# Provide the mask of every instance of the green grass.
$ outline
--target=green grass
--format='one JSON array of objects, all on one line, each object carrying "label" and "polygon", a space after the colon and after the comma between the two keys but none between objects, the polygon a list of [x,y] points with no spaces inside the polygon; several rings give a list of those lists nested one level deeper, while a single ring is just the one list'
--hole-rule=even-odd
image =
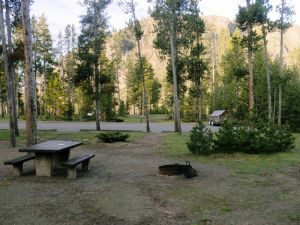
[{"label": "green grass", "polygon": [[[168,115],[162,114],[150,114],[149,117],[150,122],[167,123],[173,122],[173,120],[169,120]],[[126,115],[128,116],[118,117],[124,119],[124,122],[140,123],[144,123],[146,118],[140,115]]]},{"label": "green grass", "polygon": [[[174,121],[169,119],[167,114],[149,114],[150,122],[169,123],[173,122]],[[124,122],[137,123],[145,123],[145,117],[141,115],[128,115],[124,116],[118,116],[118,118],[120,118],[124,120]],[[53,120],[51,118],[47,119],[45,119],[39,116],[38,121],[49,122],[67,122],[65,123],[72,122],[80,122],[75,120],[75,121]],[[0,116],[0,121],[8,121],[8,117],[7,116],[3,118],[1,117]],[[24,118],[20,118],[19,121],[25,121]],[[87,122],[95,122],[93,121],[84,121]]]},{"label": "green grass", "polygon": [[[94,131],[90,131],[68,132],[46,131],[38,131],[37,134],[38,142],[39,142],[58,139],[56,140],[74,140],[83,142],[83,144],[88,145],[92,147],[96,145],[99,141],[97,137],[95,136],[100,132]],[[144,137],[145,133],[141,132],[127,132],[130,136],[127,140],[127,142],[132,142],[137,139]],[[20,134],[20,135],[17,139],[17,145],[20,146],[24,146],[25,142],[25,132],[21,129]],[[9,131],[7,130],[0,130],[0,140],[9,140]]]},{"label": "green grass", "polygon": [[296,165],[300,165],[300,134],[294,134],[296,141],[296,149],[290,152],[278,153],[267,155],[255,155],[239,153],[231,154],[217,154],[209,156],[200,156],[194,155],[190,153],[187,147],[186,143],[189,139],[189,134],[177,135],[179,134],[166,134],[162,139],[162,143],[161,154],[172,157],[179,158],[185,157],[186,159],[199,161],[199,162],[207,164],[214,164],[226,166],[232,170],[232,172],[242,174],[267,174],[276,171],[282,170],[287,167]]}]

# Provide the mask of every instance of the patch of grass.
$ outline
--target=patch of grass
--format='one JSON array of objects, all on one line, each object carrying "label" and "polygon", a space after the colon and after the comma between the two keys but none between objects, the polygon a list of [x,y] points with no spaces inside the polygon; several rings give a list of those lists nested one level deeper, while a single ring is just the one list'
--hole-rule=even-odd
[{"label": "patch of grass", "polygon": [[194,196],[195,201],[192,205],[191,203],[187,209],[187,212],[193,213],[200,212],[205,212],[213,210],[218,210],[222,212],[228,212],[232,211],[232,208],[234,204],[228,197],[226,198],[217,197],[216,195],[212,194],[204,193],[206,194],[200,194],[198,190],[195,190],[193,194]]},{"label": "patch of grass", "polygon": [[212,220],[207,218],[202,218],[204,219],[200,219],[197,223],[191,224],[194,225],[205,225],[213,223],[212,222]]},{"label": "patch of grass", "polygon": [[[88,145],[91,147],[95,147],[98,142],[98,140],[96,136],[99,132],[95,131],[90,131],[68,132],[46,131],[39,131],[38,130],[37,135],[38,142],[41,142],[49,140],[74,140],[83,142],[83,144]],[[142,132],[129,132],[130,136],[127,141],[132,142],[137,139],[141,138],[146,134]],[[17,146],[24,146],[25,144],[25,132],[24,130],[20,130],[20,135],[17,139]],[[0,133],[0,140],[9,140],[9,131],[7,130],[1,130]]]},{"label": "patch of grass", "polygon": [[161,140],[161,147],[162,145],[161,153],[165,155],[176,157],[187,156],[192,156],[191,152],[188,149],[186,143],[189,139],[189,134],[184,133],[184,134],[181,135],[173,133],[168,133],[164,135]]},{"label": "patch of grass", "polygon": [[[162,114],[150,114],[149,117],[150,122],[166,123],[173,122],[173,120],[170,120],[168,117],[168,115]],[[140,123],[145,123],[145,117],[144,117],[140,115],[128,115],[126,116],[120,116],[119,118],[123,119],[125,121],[123,122]]]},{"label": "patch of grass", "polygon": [[289,214],[288,215],[288,220],[290,220],[292,222],[300,222],[300,213],[291,213]]},{"label": "patch of grass", "polygon": [[141,132],[126,132],[130,135],[129,138],[128,137],[127,142],[132,142],[139,139],[143,138],[146,134],[147,133]]},{"label": "patch of grass", "polygon": [[207,164],[216,164],[226,166],[230,168],[234,173],[249,174],[265,174],[270,173],[274,171],[278,171],[290,166],[299,165],[300,163],[300,134],[294,134],[296,141],[296,149],[290,152],[279,153],[267,155],[259,155],[239,153],[231,154],[219,154],[208,156],[199,156],[191,154],[188,149],[186,143],[189,139],[189,134],[177,135],[179,134],[165,134],[162,138],[162,144],[161,153],[167,156],[179,158],[179,157],[183,157],[198,161]]}]

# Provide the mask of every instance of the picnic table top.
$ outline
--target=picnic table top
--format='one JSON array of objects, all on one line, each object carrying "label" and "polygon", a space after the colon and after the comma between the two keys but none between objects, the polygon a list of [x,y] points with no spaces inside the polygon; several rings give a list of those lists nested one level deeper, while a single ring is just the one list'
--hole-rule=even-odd
[{"label": "picnic table top", "polygon": [[43,142],[38,144],[23,148],[19,149],[19,152],[24,152],[43,153],[55,153],[71,149],[82,144],[82,142],[72,141],[54,140],[56,141],[49,141]]}]

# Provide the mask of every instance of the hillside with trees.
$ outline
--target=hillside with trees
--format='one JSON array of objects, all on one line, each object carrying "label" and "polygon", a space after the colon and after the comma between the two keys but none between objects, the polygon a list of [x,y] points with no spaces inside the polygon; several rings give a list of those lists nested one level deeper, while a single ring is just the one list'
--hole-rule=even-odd
[{"label": "hillside with trees", "polygon": [[[206,53],[204,57],[208,64],[208,69],[205,73],[205,78],[204,82],[205,86],[204,109],[204,116],[214,109],[221,108],[231,109],[232,111],[237,110],[232,108],[236,101],[235,97],[239,91],[239,88],[243,89],[244,81],[242,76],[247,76],[247,72],[240,71],[239,76],[235,82],[240,82],[239,87],[232,85],[231,79],[233,79],[232,63],[237,63],[236,67],[246,68],[246,57],[243,58],[244,50],[238,48],[238,43],[231,40],[238,36],[241,37],[242,33],[238,29],[235,23],[224,17],[216,16],[203,16],[206,30],[203,36],[202,40]],[[170,90],[170,86],[167,80],[167,60],[161,60],[159,54],[156,50],[153,45],[156,35],[154,31],[154,20],[151,18],[141,20],[141,25],[144,35],[141,41],[144,56],[153,67],[154,75],[158,80],[162,86],[160,93],[161,95],[159,102],[161,106],[169,106],[171,109]],[[121,99],[126,102],[128,94],[127,78],[130,73],[130,67],[136,57],[136,47],[133,40],[132,33],[127,29],[119,31],[114,31],[107,45],[107,51],[110,56],[115,48],[116,37],[119,37],[119,41],[122,45],[123,51],[120,58],[119,69],[119,83]],[[300,43],[297,39],[300,35],[300,27],[295,25],[288,29],[285,34],[284,50],[286,67],[295,72],[296,79],[299,73],[296,68],[299,68],[300,52]],[[276,76],[276,67],[278,63],[280,50],[280,32],[276,30],[268,35],[268,47],[273,76]],[[265,82],[262,62],[263,58],[263,43],[261,42],[258,50],[254,57],[254,61],[260,64],[255,73],[257,83]],[[256,102],[265,101],[262,95],[266,90],[257,87],[259,93],[256,98]],[[131,113],[140,113],[132,104]],[[239,58],[240,61],[232,62],[233,57]],[[247,112],[246,108],[247,102],[241,103],[239,104],[244,104],[244,111]],[[192,120],[198,119],[195,115],[190,115]],[[272,92],[277,92],[276,87],[273,87]],[[226,93],[228,98],[224,99],[224,93]],[[213,89],[215,89],[214,98],[212,95]],[[162,109],[162,112],[167,112],[167,109]],[[226,83],[231,83],[231,85],[225,86]],[[237,95],[243,96],[243,92]],[[225,91],[234,90],[229,92]]]}]

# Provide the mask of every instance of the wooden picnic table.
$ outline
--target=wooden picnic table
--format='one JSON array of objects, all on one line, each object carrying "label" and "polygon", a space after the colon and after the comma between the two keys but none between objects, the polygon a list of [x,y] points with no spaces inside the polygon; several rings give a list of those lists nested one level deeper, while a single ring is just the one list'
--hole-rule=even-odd
[{"label": "wooden picnic table", "polygon": [[18,150],[21,152],[25,152],[34,153],[35,155],[35,161],[36,175],[39,176],[45,176],[49,177],[52,176],[53,168],[54,167],[61,167],[61,166],[65,161],[69,160],[70,152],[71,149],[78,146],[82,144],[82,142],[72,141],[61,141],[57,140],[55,141],[49,141],[30,146],[31,147],[22,148]]}]

